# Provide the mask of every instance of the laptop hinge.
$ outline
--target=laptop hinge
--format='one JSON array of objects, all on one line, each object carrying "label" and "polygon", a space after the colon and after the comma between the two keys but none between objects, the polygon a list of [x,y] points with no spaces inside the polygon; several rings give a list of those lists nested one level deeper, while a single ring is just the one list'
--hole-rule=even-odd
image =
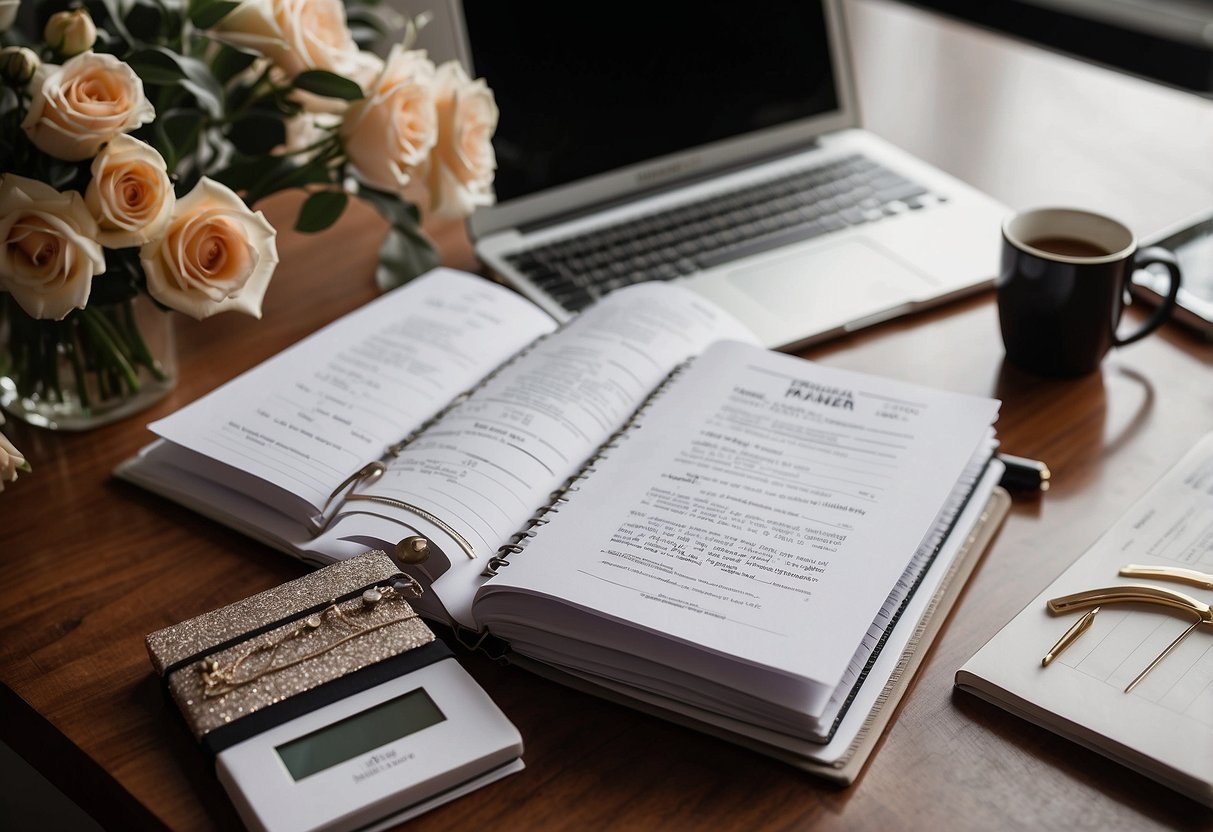
[{"label": "laptop hinge", "polygon": [[597,213],[657,194],[709,180],[760,164],[800,154],[818,147],[821,141],[812,139],[797,147],[747,159],[743,162],[698,170],[694,174],[665,180],[652,186],[615,199],[596,202],[590,205],[548,216],[543,219],[517,226],[517,230],[524,235]]}]

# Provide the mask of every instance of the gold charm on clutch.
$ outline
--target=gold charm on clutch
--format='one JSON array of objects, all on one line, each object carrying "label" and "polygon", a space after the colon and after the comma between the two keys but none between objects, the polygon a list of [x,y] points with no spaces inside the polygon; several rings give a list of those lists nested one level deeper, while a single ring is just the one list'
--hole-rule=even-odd
[{"label": "gold charm on clutch", "polygon": [[[350,613],[345,612],[341,605],[334,603],[319,614],[310,615],[276,639],[255,646],[238,656],[227,666],[212,658],[204,659],[198,667],[205,687],[204,696],[210,698],[224,695],[234,689],[254,682],[269,673],[276,673],[317,657],[349,641],[396,623],[418,617],[404,599],[406,591],[416,597],[421,590],[414,579],[407,578],[394,584],[375,587],[365,590]],[[279,662],[280,649],[288,642],[305,637],[312,649]],[[384,609],[394,600],[400,600],[394,611],[375,617],[376,608]],[[328,638],[321,632],[324,627],[336,628]],[[257,666],[241,676],[240,670],[247,664]],[[264,659],[257,660],[261,654],[266,654]]]},{"label": "gold charm on clutch", "polygon": [[384,552],[370,552],[323,568],[287,583],[147,636],[149,655],[196,738],[259,710],[434,641],[435,636],[414,611],[409,599],[421,596],[421,585],[401,572]]}]

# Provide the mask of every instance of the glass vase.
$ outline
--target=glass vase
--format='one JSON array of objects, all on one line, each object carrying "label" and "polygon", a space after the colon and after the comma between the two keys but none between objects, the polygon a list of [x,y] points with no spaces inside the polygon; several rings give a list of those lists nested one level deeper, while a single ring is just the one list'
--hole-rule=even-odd
[{"label": "glass vase", "polygon": [[28,316],[9,295],[0,294],[0,407],[16,418],[44,428],[78,431],[94,428],[117,420],[150,406],[169,392],[176,383],[177,372],[172,313],[161,310],[143,294],[108,303],[90,302],[86,308],[74,310],[61,321],[34,319]]}]

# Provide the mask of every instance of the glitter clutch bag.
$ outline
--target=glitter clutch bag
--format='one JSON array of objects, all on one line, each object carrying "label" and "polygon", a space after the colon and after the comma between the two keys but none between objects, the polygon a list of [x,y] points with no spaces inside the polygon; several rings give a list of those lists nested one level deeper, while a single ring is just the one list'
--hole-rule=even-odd
[{"label": "glitter clutch bag", "polygon": [[269,590],[146,636],[146,643],[151,661],[196,739],[213,754],[282,722],[451,655],[449,650],[418,617],[408,600],[422,593],[417,581],[403,574],[384,552],[372,551],[326,567]]}]

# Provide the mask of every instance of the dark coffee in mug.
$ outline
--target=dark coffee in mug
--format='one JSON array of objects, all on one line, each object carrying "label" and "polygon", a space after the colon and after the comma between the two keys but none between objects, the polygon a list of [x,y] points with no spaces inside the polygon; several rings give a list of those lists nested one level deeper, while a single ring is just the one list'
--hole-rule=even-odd
[{"label": "dark coffee in mug", "polygon": [[1087,240],[1075,237],[1051,236],[1026,241],[1029,247],[1041,250],[1047,253],[1075,257],[1101,257],[1113,253],[1102,247]]},{"label": "dark coffee in mug", "polygon": [[[1002,258],[997,287],[999,318],[1008,361],[1017,367],[1041,375],[1057,377],[1080,376],[1094,371],[1110,348],[1131,343],[1156,329],[1173,309],[1180,282],[1179,266],[1171,253],[1157,247],[1139,251],[1133,233],[1121,223],[1098,214],[1072,209],[1039,209],[1019,214],[1004,222]],[[1168,298],[1138,330],[1124,337],[1117,330],[1123,309],[1123,300],[1134,271],[1153,263],[1163,264],[1172,275]]]}]

